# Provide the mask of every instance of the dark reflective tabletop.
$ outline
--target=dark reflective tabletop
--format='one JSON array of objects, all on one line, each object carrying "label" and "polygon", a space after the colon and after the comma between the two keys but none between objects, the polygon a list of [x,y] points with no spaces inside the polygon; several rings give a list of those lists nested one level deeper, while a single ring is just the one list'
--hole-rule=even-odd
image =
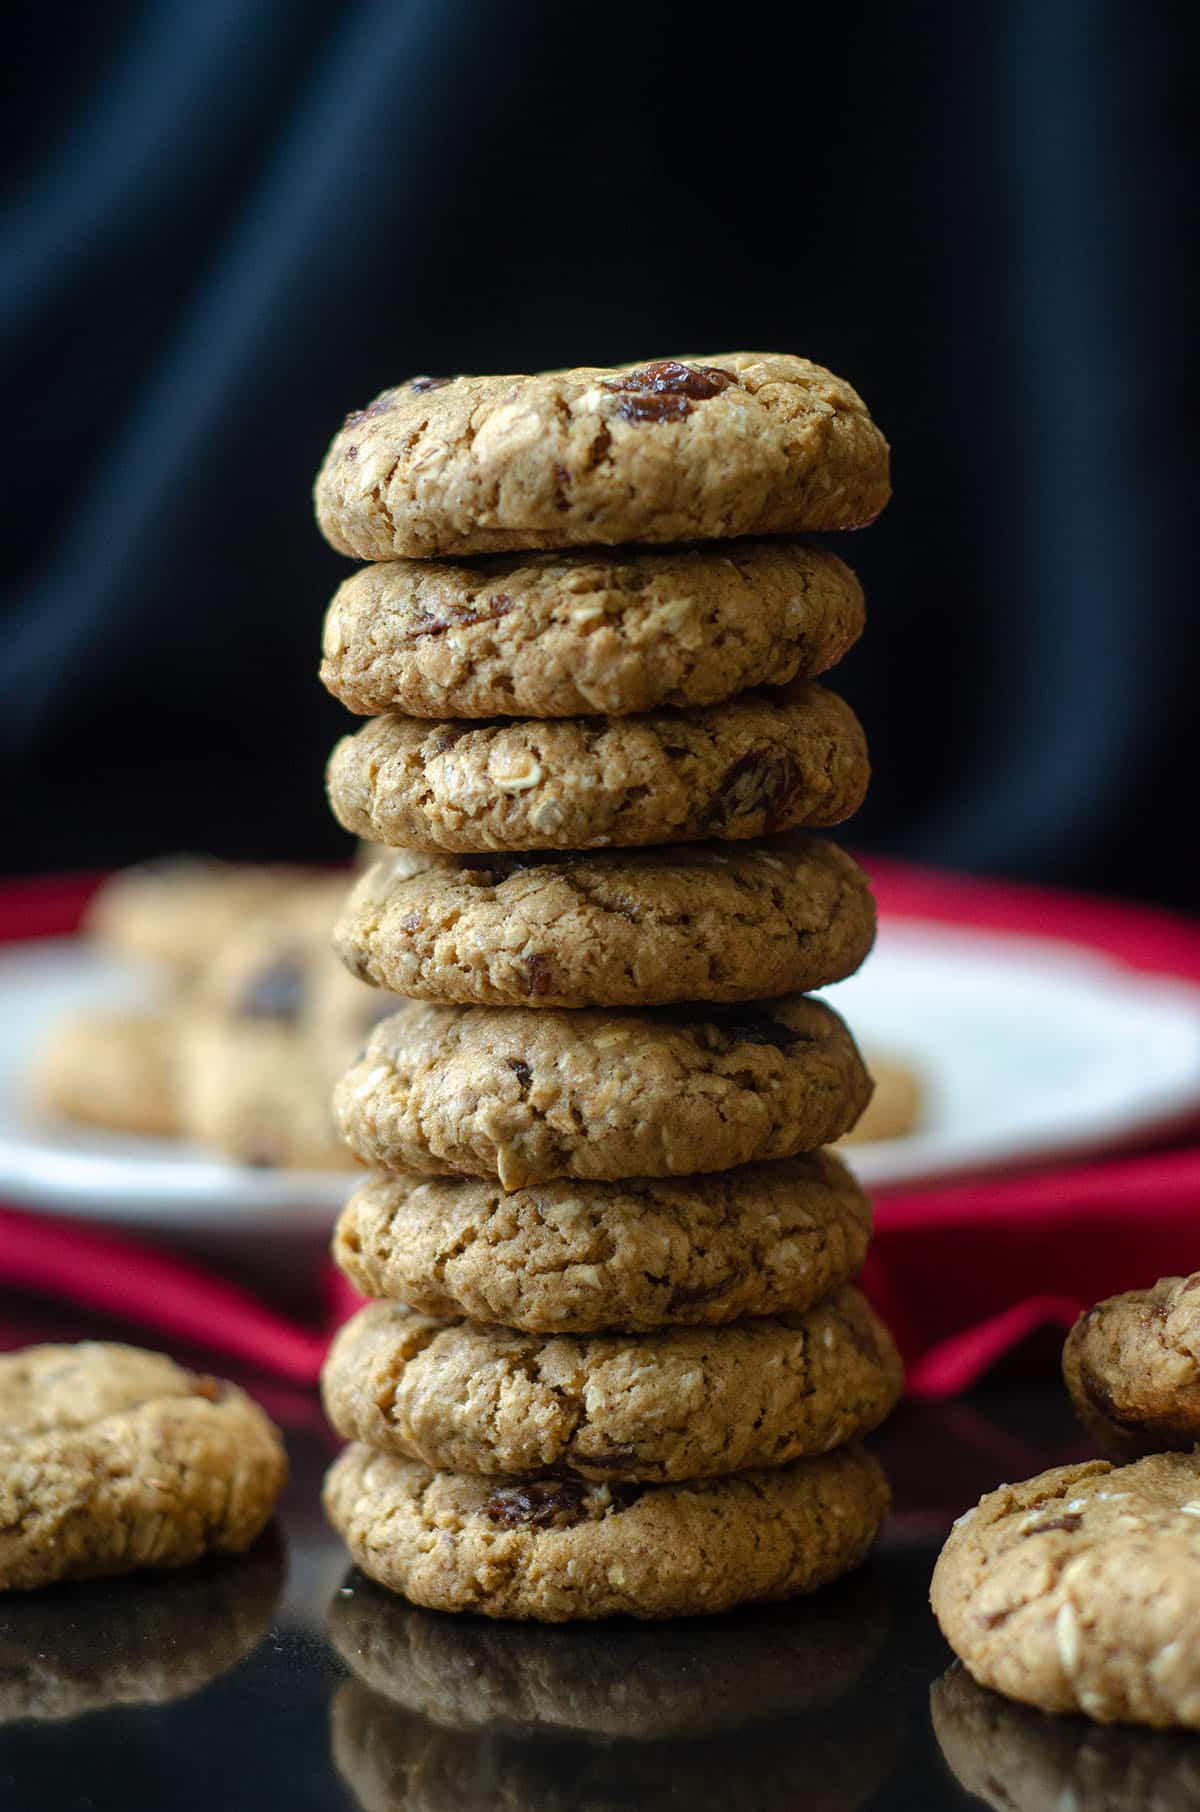
[{"label": "dark reflective tabletop", "polygon": [[[904,1407],[877,1444],[893,1479],[897,1505],[884,1544],[862,1573],[813,1599],[701,1621],[548,1628],[437,1616],[385,1595],[355,1574],[320,1516],[317,1487],[332,1448],[314,1399],[243,1378],[287,1429],[294,1473],[278,1528],[244,1561],[0,1600],[0,1805],[15,1812],[262,1812],[262,1808],[420,1812],[500,1808],[508,1812],[594,1812],[655,1807],[754,1812],[991,1806],[1052,1812],[1138,1812],[1200,1808],[1200,1740],[1048,1719],[985,1694],[951,1664],[925,1602],[932,1562],[952,1516],[1001,1479],[1024,1476],[1085,1451],[1048,1370],[1045,1388],[999,1390],[963,1403]],[[63,1328],[27,1326],[23,1338],[63,1338]]]}]

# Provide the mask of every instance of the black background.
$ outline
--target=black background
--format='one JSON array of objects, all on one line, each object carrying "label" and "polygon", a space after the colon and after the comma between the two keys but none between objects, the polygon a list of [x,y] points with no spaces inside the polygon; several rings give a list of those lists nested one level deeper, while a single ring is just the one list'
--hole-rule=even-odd
[{"label": "black background", "polygon": [[2,81],[12,158],[2,224],[6,593],[0,646],[1,864],[10,871],[108,864],[179,847],[242,855],[336,855],[344,844],[320,797],[323,756],[347,720],[313,680],[322,605],[345,567],[313,529],[308,486],[343,412],[411,371],[516,370],[742,347],[795,349],[832,366],[860,387],[893,442],[896,501],[875,529],[840,544],[867,585],[870,631],[839,680],[868,723],[877,776],[854,841],[924,859],[1198,905],[1192,837],[1197,664],[1191,572],[1196,459],[1196,88],[1187,5],[1028,3],[725,7],[444,0],[147,0],[143,5],[13,9]]}]

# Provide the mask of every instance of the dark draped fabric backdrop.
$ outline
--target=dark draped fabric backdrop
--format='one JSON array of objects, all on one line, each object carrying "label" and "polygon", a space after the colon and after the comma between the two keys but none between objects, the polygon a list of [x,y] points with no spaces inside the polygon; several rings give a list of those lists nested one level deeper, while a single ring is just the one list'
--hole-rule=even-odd
[{"label": "dark draped fabric backdrop", "polygon": [[767,7],[478,0],[146,0],[142,5],[12,9],[2,81],[11,159],[2,214],[6,592],[0,646],[1,862],[8,871],[93,866],[181,847],[241,855],[329,856],[343,846],[320,795],[324,753],[347,721],[314,681],[321,608],[345,566],[314,532],[308,486],[343,412],[411,371],[513,370],[745,347],[799,350],[846,374],[864,393],[893,442],[896,501],[875,530],[839,543],[867,586],[870,631],[839,680],[868,723],[877,773],[856,843],[974,869],[1075,883],[1196,906],[1200,889],[1192,838],[1198,678],[1190,578],[1196,463],[1196,102],[1190,7],[1050,1]]}]

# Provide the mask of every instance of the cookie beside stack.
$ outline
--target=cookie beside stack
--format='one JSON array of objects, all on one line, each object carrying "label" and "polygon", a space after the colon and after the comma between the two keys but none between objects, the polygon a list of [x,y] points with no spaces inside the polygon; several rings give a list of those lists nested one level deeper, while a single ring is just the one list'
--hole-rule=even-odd
[{"label": "cookie beside stack", "polygon": [[836,556],[785,536],[867,523],[888,500],[887,447],[853,390],[820,368],[789,356],[734,354],[706,361],[504,378],[414,379],[347,418],[316,483],[320,525],[335,546],[369,561],[335,595],[325,627],[323,682],[356,712],[381,712],[333,752],[329,796],[342,825],[387,851],[354,888],[335,940],[350,969],[411,1003],[381,1024],[334,1096],[342,1133],[375,1174],[348,1203],[334,1245],[341,1269],[373,1301],[341,1331],[324,1370],[326,1408],[350,1444],[329,1474],[325,1505],[365,1573],[431,1607],[545,1619],[697,1613],[811,1589],[858,1564],[887,1508],[883,1474],[857,1443],[895,1404],[902,1376],[891,1339],[852,1284],[870,1239],[870,1207],[828,1145],[851,1128],[871,1093],[863,1062],[838,1015],[806,993],[850,974],[870,949],[874,915],[863,875],[841,850],[798,833],[844,821],[860,804],[869,769],[861,730],[848,706],[813,679],[847,652],[863,624],[860,587]]}]

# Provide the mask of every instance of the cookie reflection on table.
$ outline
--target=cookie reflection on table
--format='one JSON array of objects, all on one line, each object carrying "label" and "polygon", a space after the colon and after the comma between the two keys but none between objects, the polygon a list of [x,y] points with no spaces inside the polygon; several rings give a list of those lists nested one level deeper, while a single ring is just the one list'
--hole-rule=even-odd
[{"label": "cookie reflection on table", "polygon": [[895,1732],[884,1723],[872,1729],[871,1742],[861,1740],[867,1707],[857,1702],[854,1716],[818,1714],[809,1722],[790,1719],[744,1734],[661,1742],[574,1743],[566,1739],[528,1741],[504,1733],[451,1731],[399,1708],[354,1679],[341,1685],[331,1706],[331,1744],[335,1765],[363,1812],[462,1812],[462,1808],[505,1807],[511,1812],[646,1812],[669,1804],[703,1812],[851,1812],[865,1805],[891,1772],[897,1745]]},{"label": "cookie reflection on table", "polygon": [[888,1627],[886,1599],[869,1569],[801,1602],[649,1626],[533,1626],[451,1617],[413,1607],[352,1571],[329,1607],[329,1637],[352,1673],[393,1705],[453,1729],[502,1729],[521,1733],[654,1740],[734,1728],[831,1704],[855,1686],[882,1646]]},{"label": "cookie reflection on table", "polygon": [[958,1662],[931,1689],[931,1717],[944,1758],[963,1788],[1002,1812],[1045,1812],[1046,1808],[1070,1808],[1072,1812],[1193,1812],[1200,1803],[1200,1743],[1193,1734],[1151,1730],[1129,1725],[1100,1726],[1077,1716],[1054,1716],[1011,1701],[977,1684]]},{"label": "cookie reflection on table", "polygon": [[286,1576],[283,1549],[276,1532],[270,1529],[245,1557],[209,1561],[165,1575],[138,1574],[24,1595],[8,1594],[0,1604],[0,1726],[25,1719],[44,1723],[120,1706],[167,1704],[191,1695],[249,1657],[272,1628]]}]

